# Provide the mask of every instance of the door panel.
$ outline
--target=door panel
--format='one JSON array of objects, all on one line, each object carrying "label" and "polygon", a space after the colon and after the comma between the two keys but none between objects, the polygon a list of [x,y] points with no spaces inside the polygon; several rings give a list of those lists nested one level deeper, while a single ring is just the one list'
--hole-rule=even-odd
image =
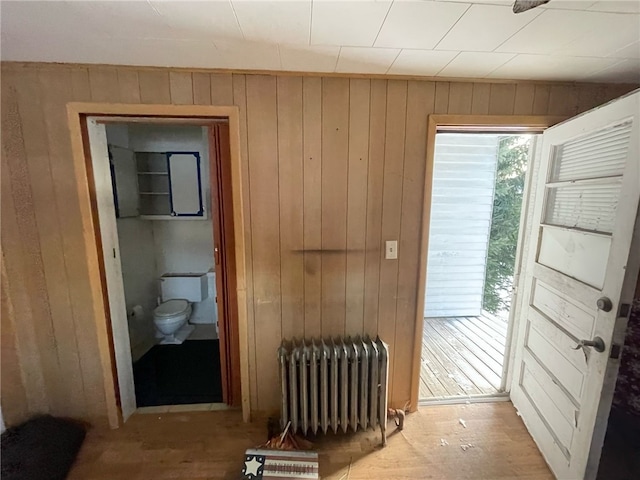
[{"label": "door panel", "polygon": [[[640,92],[628,96],[570,120],[545,132],[533,205],[532,229],[524,271],[522,304],[511,389],[513,402],[556,476],[562,480],[595,478],[619,360],[609,358],[614,334],[627,320],[617,312],[628,312],[620,306],[631,301],[632,289],[623,289],[624,281],[637,275],[640,259],[632,251],[640,188],[638,113],[640,109]],[[579,346],[581,340],[590,340],[599,336],[605,343],[604,351]],[[612,301],[612,309],[598,309],[596,303],[603,296]]]}]

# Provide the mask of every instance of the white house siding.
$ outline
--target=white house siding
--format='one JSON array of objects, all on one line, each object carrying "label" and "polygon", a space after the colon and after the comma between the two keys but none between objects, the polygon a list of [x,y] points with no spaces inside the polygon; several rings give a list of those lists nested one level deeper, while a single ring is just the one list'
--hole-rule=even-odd
[{"label": "white house siding", "polygon": [[436,136],[427,276],[427,282],[424,317],[471,316],[481,314],[487,253],[491,222],[496,171],[498,135],[488,134],[473,134],[441,133]]}]

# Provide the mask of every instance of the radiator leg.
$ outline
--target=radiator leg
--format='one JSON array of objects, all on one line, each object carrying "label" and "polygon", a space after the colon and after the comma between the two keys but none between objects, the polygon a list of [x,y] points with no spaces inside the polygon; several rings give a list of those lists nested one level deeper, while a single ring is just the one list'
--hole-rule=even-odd
[{"label": "radiator leg", "polygon": [[381,423],[381,427],[380,425],[381,431],[382,443],[382,447],[386,446],[386,427],[384,423]]}]

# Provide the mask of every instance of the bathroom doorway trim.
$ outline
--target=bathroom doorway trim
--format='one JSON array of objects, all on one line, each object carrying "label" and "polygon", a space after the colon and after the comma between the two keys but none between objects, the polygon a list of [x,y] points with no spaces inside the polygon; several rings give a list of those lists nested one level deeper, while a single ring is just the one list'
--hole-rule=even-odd
[{"label": "bathroom doorway trim", "polygon": [[[112,428],[118,428],[124,421],[119,389],[109,302],[109,298],[102,240],[105,233],[116,234],[116,232],[101,232],[98,214],[98,195],[104,192],[98,190],[94,176],[93,163],[89,138],[89,117],[100,117],[101,121],[185,124],[211,127],[222,120],[229,123],[229,171],[232,205],[223,207],[233,217],[233,233],[225,232],[230,238],[235,260],[235,268],[230,272],[235,278],[235,305],[227,310],[235,310],[237,318],[237,342],[231,342],[231,351],[226,352],[228,366],[226,372],[222,372],[224,382],[226,376],[231,385],[230,392],[239,390],[244,421],[249,421],[251,416],[249,383],[245,244],[241,157],[240,150],[240,109],[234,106],[152,105],[72,102],[67,104],[67,117],[70,132],[77,190],[81,212],[86,259],[88,267],[93,310],[91,314],[95,320],[105,393],[106,414]],[[237,402],[231,394],[228,399],[233,403]],[[240,380],[240,389],[232,383]]]}]

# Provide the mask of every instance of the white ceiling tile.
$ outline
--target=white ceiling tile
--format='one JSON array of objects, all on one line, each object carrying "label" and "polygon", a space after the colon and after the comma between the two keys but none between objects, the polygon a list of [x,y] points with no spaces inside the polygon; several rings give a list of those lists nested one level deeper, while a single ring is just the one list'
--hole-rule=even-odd
[{"label": "white ceiling tile", "polygon": [[640,59],[625,59],[593,74],[582,79],[588,81],[606,82],[619,83],[631,83],[640,84]]},{"label": "white ceiling tile", "polygon": [[480,78],[485,77],[498,68],[513,58],[516,54],[488,52],[462,52],[457,56],[437,74],[440,76],[453,77],[475,77]]},{"label": "white ceiling tile", "polygon": [[121,2],[103,1],[80,1],[78,2],[70,2],[77,11],[76,23],[79,23],[87,19],[96,29],[116,38],[165,38],[169,28],[160,14],[148,2],[125,1]]},{"label": "white ceiling tile", "polygon": [[152,1],[151,5],[162,17],[164,22],[171,27],[166,35],[176,38],[195,39],[231,38],[242,39],[242,34],[230,3],[226,1],[205,2],[199,1]]},{"label": "white ceiling tile", "polygon": [[636,15],[627,15],[604,13],[596,14],[593,27],[587,32],[577,38],[570,43],[553,50],[551,53],[555,55],[572,56],[592,56],[603,57],[608,56],[617,51],[636,41],[640,38],[640,18]]},{"label": "white ceiling tile", "polygon": [[312,22],[311,45],[357,46],[372,46],[391,4],[390,0],[368,2],[348,1],[324,1],[314,0],[312,11]]},{"label": "white ceiling tile", "polygon": [[609,56],[616,58],[635,59],[640,59],[640,40],[637,41],[632,43],[624,47],[617,51],[611,53]]},{"label": "white ceiling tile", "polygon": [[386,18],[375,43],[375,47],[425,49],[432,49],[443,37],[469,7],[467,4],[457,3],[404,1],[406,2],[394,2]]},{"label": "white ceiling tile", "polygon": [[43,39],[61,36],[71,36],[71,33],[80,36],[102,34],[106,36],[108,32],[100,28],[99,24],[91,19],[82,15],[83,11],[78,3],[41,1],[35,2],[9,2],[3,1],[0,5],[1,14],[0,19],[2,32],[13,37],[17,40],[32,37],[37,37]]},{"label": "white ceiling tile", "polygon": [[605,12],[630,13],[640,13],[640,1],[636,0],[602,0],[596,2],[588,8],[589,10]]},{"label": "white ceiling tile", "polygon": [[245,39],[273,43],[309,44],[311,13],[311,0],[283,1],[268,2],[262,1],[251,1],[235,0],[233,5]]},{"label": "white ceiling tile", "polygon": [[577,10],[586,10],[595,3],[595,0],[552,0],[548,3],[540,6],[539,9],[554,9]]},{"label": "white ceiling tile", "polygon": [[221,68],[252,69],[277,70],[281,70],[280,56],[277,44],[269,44],[257,42],[235,41],[222,42],[216,41],[217,50],[215,54],[218,61],[225,66]]},{"label": "white ceiling tile", "polygon": [[336,68],[336,72],[341,72],[354,73],[352,72],[383,74],[388,70],[399,53],[400,49],[376,48],[350,47],[342,47],[341,49]]},{"label": "white ceiling tile", "polygon": [[441,42],[437,45],[436,49],[466,51],[492,51],[510,37],[543,12],[539,8],[515,15],[510,7],[487,5],[473,5],[447,34]]},{"label": "white ceiling tile", "polygon": [[463,3],[472,4],[487,4],[500,5],[504,6],[505,5],[509,5],[509,6],[513,5],[514,0],[436,0],[434,1],[443,2]]},{"label": "white ceiling tile", "polygon": [[316,46],[308,47],[296,45],[279,45],[280,55],[283,70],[288,71],[327,72],[333,72],[336,66],[339,53],[341,47],[320,47]]},{"label": "white ceiling tile", "polygon": [[593,74],[618,62],[618,59],[609,59],[590,57],[568,57],[522,54],[517,56],[492,72],[487,76],[491,78],[514,79],[536,79],[554,81],[567,81]]},{"label": "white ceiling tile", "polygon": [[415,75],[434,76],[456,56],[457,52],[438,51],[428,50],[408,50],[406,49],[401,51],[391,67],[388,73],[393,74]]},{"label": "white ceiling tile", "polygon": [[551,10],[547,9],[500,46],[495,51],[514,53],[549,54],[588,34],[601,23],[601,13],[591,12],[560,10]]}]

